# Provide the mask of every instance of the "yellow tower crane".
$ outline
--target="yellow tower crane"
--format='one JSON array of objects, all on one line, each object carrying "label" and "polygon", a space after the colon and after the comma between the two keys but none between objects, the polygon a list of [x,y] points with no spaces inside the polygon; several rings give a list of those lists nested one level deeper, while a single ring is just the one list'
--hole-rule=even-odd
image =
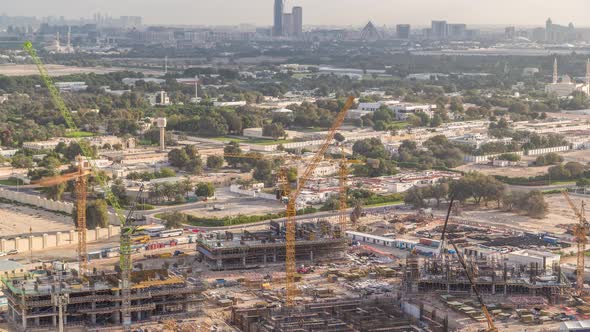
[{"label": "yellow tower crane", "polygon": [[348,111],[354,102],[354,97],[350,96],[346,101],[342,109],[338,114],[329,131],[322,145],[318,150],[299,179],[297,187],[289,196],[286,211],[286,299],[285,303],[287,307],[293,307],[295,304],[294,299],[297,294],[295,282],[296,266],[296,256],[295,250],[296,240],[295,236],[296,228],[296,202],[299,195],[316,168],[323,158],[326,151],[332,143],[336,131],[343,123]]},{"label": "yellow tower crane", "polygon": [[[121,226],[120,257],[119,264],[121,272],[122,295],[123,299],[121,309],[124,328],[128,330],[131,324],[131,315],[129,308],[131,301],[129,276],[131,268],[131,245],[130,236],[133,229],[126,224],[127,219],[121,208],[118,199],[113,193],[108,185],[108,178],[101,172],[99,172],[94,164],[90,163],[93,177],[98,183],[105,194],[105,198],[113,209],[120,221]],[[26,41],[23,45],[23,49],[27,52],[35,64],[54,104],[64,119],[68,128],[75,133],[79,130],[74,121],[72,114],[66,105],[58,90],[30,41]],[[85,144],[79,144],[83,156],[87,161],[92,159],[93,154],[89,146]],[[79,138],[79,136],[74,137]]]},{"label": "yellow tower crane", "polygon": [[75,181],[75,188],[76,224],[76,229],[78,238],[77,251],[80,275],[82,275],[88,271],[87,245],[86,240],[87,227],[86,223],[87,183],[87,178],[90,172],[84,168],[84,162],[83,157],[79,156],[77,157],[78,169],[76,172],[70,173],[48,178],[44,178],[29,185],[31,187],[50,187],[71,181]]}]

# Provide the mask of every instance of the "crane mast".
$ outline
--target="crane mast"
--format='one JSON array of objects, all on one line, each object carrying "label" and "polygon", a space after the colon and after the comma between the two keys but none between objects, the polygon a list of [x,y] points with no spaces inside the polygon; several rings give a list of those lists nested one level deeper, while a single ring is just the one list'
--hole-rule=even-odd
[{"label": "crane mast", "polygon": [[590,226],[585,216],[585,204],[583,201],[579,210],[572,200],[567,191],[563,191],[563,194],[568,204],[578,220],[578,224],[574,226],[573,232],[576,239],[577,249],[576,281],[576,291],[579,295],[583,292],[584,284],[585,256],[586,246],[588,242],[588,238],[587,236]]},{"label": "crane mast", "polygon": [[[64,119],[68,128],[74,132],[78,131],[71,112],[70,112],[53,81],[42,62],[33,46],[31,41],[26,41],[23,45],[23,49],[28,53],[38,70],[41,78],[48,91],[54,105],[58,110]],[[98,182],[105,194],[105,198],[113,209],[121,224],[122,233],[126,226],[126,220],[118,200],[107,184],[108,180],[102,172],[99,172],[94,164],[90,163],[92,170],[93,178]],[[130,247],[130,241],[126,240],[126,236],[121,236],[120,249],[121,252],[119,264],[121,271],[123,294],[130,291],[129,272],[131,266]],[[87,145],[83,144],[79,144],[83,156],[87,160],[92,159],[93,153]],[[128,311],[128,304],[131,302],[124,300],[121,311],[124,313]],[[124,320],[125,329],[128,329],[131,323],[130,320]]]},{"label": "crane mast", "polygon": [[316,153],[299,179],[297,187],[289,196],[286,209],[286,300],[285,302],[287,307],[294,307],[294,299],[297,294],[295,282],[296,266],[296,255],[295,251],[296,239],[296,202],[299,195],[316,168],[323,158],[325,153],[332,142],[336,131],[343,123],[348,111],[354,102],[354,97],[350,96],[346,101],[342,109],[338,114],[329,131],[322,145]]}]

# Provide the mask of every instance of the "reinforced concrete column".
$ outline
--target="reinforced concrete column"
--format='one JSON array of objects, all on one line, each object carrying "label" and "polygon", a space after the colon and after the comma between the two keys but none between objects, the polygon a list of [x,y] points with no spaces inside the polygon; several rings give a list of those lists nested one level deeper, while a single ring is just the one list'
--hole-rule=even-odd
[{"label": "reinforced concrete column", "polygon": [[[96,324],[96,314],[92,313],[94,314],[91,314],[91,322],[92,324]],[[91,308],[94,309],[96,309],[96,302],[93,301],[91,304]]]},{"label": "reinforced concrete column", "polygon": [[62,238],[63,234],[61,232],[57,232],[56,235],[56,246],[60,246],[63,240]]},{"label": "reinforced concrete column", "polygon": [[39,326],[40,324],[40,319],[39,317],[35,317],[34,320],[34,324],[35,326]]},{"label": "reinforced concrete column", "polygon": [[242,258],[242,266],[245,267],[246,267],[246,258],[245,254]]},{"label": "reinforced concrete column", "polygon": [[217,267],[220,269],[222,268],[222,261],[221,259],[217,259],[216,262]]},{"label": "reinforced concrete column", "polygon": [[75,238],[76,232],[74,230],[70,230],[69,232],[69,236],[70,244],[78,243],[77,242],[77,240],[75,240],[76,236]]},{"label": "reinforced concrete column", "polygon": [[6,251],[5,246],[6,248],[6,239],[0,239],[0,251]]},{"label": "reinforced concrete column", "polygon": [[53,327],[57,326],[57,318],[54,314],[54,316],[52,316],[52,326],[55,326]]},{"label": "reinforced concrete column", "polygon": [[494,284],[492,284],[492,295],[495,295],[496,293],[496,285]]},{"label": "reinforced concrete column", "polygon": [[28,329],[27,328],[27,321],[25,309],[23,309],[21,313],[22,325],[24,330]]}]

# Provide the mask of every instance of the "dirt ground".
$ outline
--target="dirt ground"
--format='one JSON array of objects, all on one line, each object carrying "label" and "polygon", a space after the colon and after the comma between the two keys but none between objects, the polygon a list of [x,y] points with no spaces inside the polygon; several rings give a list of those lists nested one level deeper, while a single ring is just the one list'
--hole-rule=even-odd
[{"label": "dirt ground", "polygon": [[[562,224],[571,224],[577,222],[574,215],[563,196],[559,194],[545,196],[549,207],[549,213],[542,219],[534,219],[527,216],[520,215],[510,212],[503,212],[493,209],[479,209],[475,211],[464,211],[459,219],[461,219],[478,222],[488,225],[493,225],[499,227],[505,227],[523,231],[546,232],[561,234],[565,233],[565,229],[557,225]],[[572,195],[572,199],[578,207],[581,203],[582,199]]]},{"label": "dirt ground", "polygon": [[[476,171],[483,174],[488,175],[498,175],[514,177],[528,177],[546,174],[549,166],[533,167],[495,167],[487,165],[477,164],[466,164],[468,165],[463,165],[456,168],[458,170],[466,172],[471,171]],[[523,158],[523,162],[527,160],[526,158]]]},{"label": "dirt ground", "polygon": [[62,231],[68,231],[75,228],[71,217],[54,213],[40,209],[35,209],[31,207],[0,203],[0,234],[2,237],[11,236],[22,234],[28,234],[31,227],[33,234]]}]

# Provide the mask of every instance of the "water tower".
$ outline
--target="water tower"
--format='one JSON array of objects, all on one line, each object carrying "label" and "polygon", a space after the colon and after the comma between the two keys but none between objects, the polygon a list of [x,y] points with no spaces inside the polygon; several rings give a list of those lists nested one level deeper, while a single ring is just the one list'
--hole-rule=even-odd
[{"label": "water tower", "polygon": [[156,121],[156,126],[159,128],[160,132],[160,149],[161,151],[165,151],[165,130],[167,123],[167,119],[165,118],[157,118]]}]

